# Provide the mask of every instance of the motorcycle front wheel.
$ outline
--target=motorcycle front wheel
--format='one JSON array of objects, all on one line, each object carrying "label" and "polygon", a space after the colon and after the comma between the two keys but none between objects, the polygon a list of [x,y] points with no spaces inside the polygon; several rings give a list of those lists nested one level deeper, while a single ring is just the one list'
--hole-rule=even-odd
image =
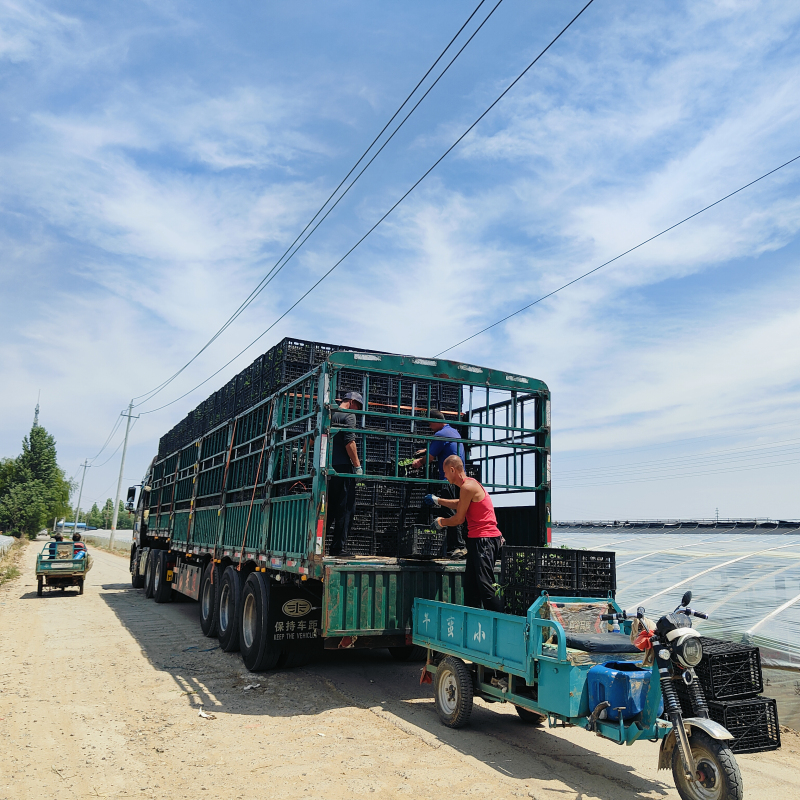
[{"label": "motorcycle front wheel", "polygon": [[681,757],[677,747],[673,750],[672,769],[675,785],[682,800],[743,800],[743,783],[737,762],[726,742],[716,740],[695,727],[689,740],[697,768],[696,780],[690,780],[685,774]]}]

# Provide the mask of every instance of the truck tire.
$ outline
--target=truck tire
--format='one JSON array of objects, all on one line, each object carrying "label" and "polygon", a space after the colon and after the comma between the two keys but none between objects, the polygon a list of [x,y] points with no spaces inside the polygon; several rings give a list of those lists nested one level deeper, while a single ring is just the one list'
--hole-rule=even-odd
[{"label": "truck tire", "polygon": [[200,607],[200,620],[201,628],[205,636],[212,637],[217,636],[217,607],[218,593],[222,574],[218,565],[211,561],[206,565],[201,582],[199,599]]},{"label": "truck tire", "polygon": [[153,576],[153,597],[156,603],[163,603],[170,602],[172,598],[172,589],[171,584],[167,581],[168,561],[168,555],[167,551],[157,551],[154,567]]},{"label": "truck tire", "polygon": [[515,709],[521,721],[522,721],[533,726],[542,726],[547,719],[547,717],[519,706],[515,706]]},{"label": "truck tire", "polygon": [[81,580],[79,586],[79,595],[82,595],[84,592],[84,580]]},{"label": "truck tire", "polygon": [[243,661],[248,670],[252,672],[260,672],[275,668],[282,654],[272,646],[271,627],[269,617],[269,581],[263,573],[253,571],[245,582],[242,594],[240,632],[240,648]]},{"label": "truck tire", "polygon": [[155,562],[157,551],[151,549],[148,552],[144,580],[144,593],[146,598],[152,598],[154,590],[154,582]]},{"label": "truck tire", "polygon": [[130,569],[131,567],[131,580],[132,588],[137,589],[143,588],[145,583],[144,576],[139,574],[138,551],[137,545],[133,544],[131,548]]},{"label": "truck tire", "polygon": [[395,661],[402,662],[412,662],[416,663],[425,662],[427,657],[427,652],[425,648],[415,645],[407,645],[387,648],[390,654]]},{"label": "truck tire", "polygon": [[240,649],[240,630],[242,610],[242,582],[240,574],[234,566],[228,566],[223,573],[220,583],[220,593],[217,605],[218,611],[218,634],[221,649],[226,652],[234,652]]},{"label": "truck tire", "polygon": [[464,662],[460,659],[452,656],[446,656],[438,666],[434,681],[435,708],[440,719],[443,724],[451,728],[461,728],[467,724],[473,707],[473,686],[472,677]]},{"label": "truck tire", "polygon": [[37,581],[37,594],[40,598],[43,594],[43,578],[39,577]]}]

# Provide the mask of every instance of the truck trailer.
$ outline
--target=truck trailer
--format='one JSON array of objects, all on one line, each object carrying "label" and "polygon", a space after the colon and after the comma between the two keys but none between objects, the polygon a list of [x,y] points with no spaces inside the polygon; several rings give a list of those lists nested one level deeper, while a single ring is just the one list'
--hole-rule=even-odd
[{"label": "truck trailer", "polygon": [[[462,604],[464,561],[446,558],[429,539],[431,515],[421,498],[442,488],[435,462],[415,471],[410,463],[415,453],[430,449],[434,408],[460,433],[468,473],[479,480],[494,499],[500,529],[509,545],[545,546],[550,540],[550,391],[540,380],[456,361],[342,349],[318,343],[286,339],[256,361],[164,436],[140,486],[128,490],[128,507],[136,511],[130,566],[133,585],[160,604],[171,600],[175,591],[199,602],[201,628],[227,651],[240,651],[247,669],[254,671],[305,664],[321,648],[387,647],[398,660],[413,658],[412,605],[415,597]],[[333,475],[332,439],[340,430],[331,421],[345,393],[358,390],[364,398],[363,410],[357,412],[356,442],[364,473],[356,478],[356,507],[347,544],[352,557],[332,557],[327,531],[327,486]]]}]

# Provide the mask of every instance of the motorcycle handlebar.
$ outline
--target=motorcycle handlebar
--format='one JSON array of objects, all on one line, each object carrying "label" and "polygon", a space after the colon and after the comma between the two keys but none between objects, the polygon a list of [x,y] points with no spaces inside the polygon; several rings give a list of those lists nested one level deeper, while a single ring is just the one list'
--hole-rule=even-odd
[{"label": "motorcycle handlebar", "polygon": [[677,613],[681,613],[687,616],[693,616],[702,619],[709,619],[709,615],[702,612],[696,611],[690,608],[683,608]]}]

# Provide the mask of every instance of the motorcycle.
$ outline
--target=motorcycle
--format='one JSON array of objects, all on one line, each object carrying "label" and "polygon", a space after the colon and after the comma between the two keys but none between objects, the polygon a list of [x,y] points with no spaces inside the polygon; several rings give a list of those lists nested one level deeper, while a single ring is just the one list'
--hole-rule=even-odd
[{"label": "motorcycle", "polygon": [[[742,800],[743,786],[739,768],[728,742],[734,738],[722,725],[710,719],[706,699],[694,669],[702,660],[703,650],[699,632],[693,628],[691,618],[708,619],[708,615],[691,608],[692,592],[687,591],[676,609],[658,619],[654,626],[646,619],[644,607],[638,607],[636,614],[641,629],[634,643],[640,650],[653,650],[654,670],[658,672],[664,706],[663,716],[671,722],[673,730],[662,740],[658,769],[672,768],[675,783],[682,800]],[[694,716],[684,718],[676,685],[679,681],[683,683],[690,698]],[[626,612],[602,615],[609,622],[630,619]]]}]

